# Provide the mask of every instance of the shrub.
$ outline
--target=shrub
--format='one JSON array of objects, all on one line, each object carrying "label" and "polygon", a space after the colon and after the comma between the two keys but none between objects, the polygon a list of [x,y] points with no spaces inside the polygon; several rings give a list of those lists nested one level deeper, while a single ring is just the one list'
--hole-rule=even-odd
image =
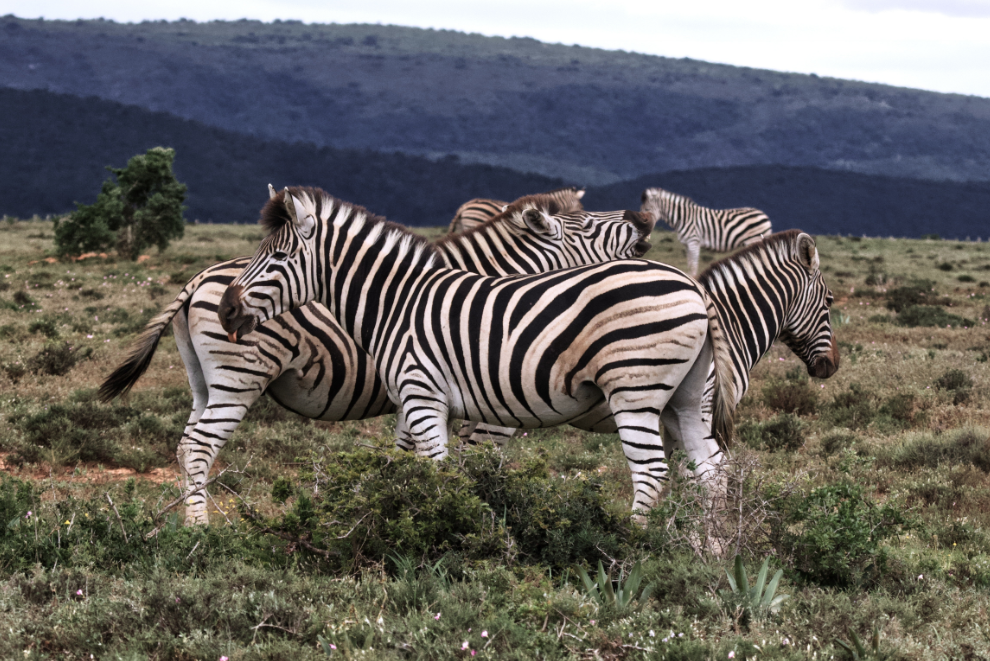
[{"label": "shrub", "polygon": [[966,274],[957,276],[957,281],[964,283],[971,283],[976,281],[974,277]]},{"label": "shrub", "polygon": [[739,436],[746,444],[755,449],[765,449],[773,452],[781,450],[798,450],[804,443],[804,426],[799,417],[789,414],[781,414],[770,420],[762,423],[755,423],[747,422],[740,425]]},{"label": "shrub", "polygon": [[851,383],[848,391],[840,393],[834,396],[833,400],[822,407],[822,420],[834,426],[843,427],[854,430],[866,428],[873,420],[876,414],[876,409],[873,403],[874,395],[869,391],[865,390],[857,383]]},{"label": "shrub", "polygon": [[787,507],[786,526],[782,535],[782,545],[788,552],[796,572],[807,580],[825,586],[847,587],[871,582],[881,575],[885,567],[887,556],[885,551],[880,545],[882,541],[900,532],[908,523],[899,511],[888,505],[878,507],[864,497],[860,485],[844,483],[817,488],[805,497],[793,500]]},{"label": "shrub", "polygon": [[107,168],[117,178],[105,180],[96,202],[92,206],[79,204],[68,220],[55,223],[55,245],[60,256],[104,250],[114,246],[122,256],[134,260],[148,247],[157,246],[160,252],[166,248],[171,240],[183,236],[182,204],[186,195],[186,186],[175,179],[172,169],[175,151],[156,146],[144,154],[132,157],[125,168]]},{"label": "shrub", "polygon": [[878,410],[878,414],[900,423],[913,423],[916,404],[914,395],[909,393],[895,395],[884,402]]},{"label": "shrub", "polygon": [[90,288],[80,289],[79,295],[80,297],[93,300],[101,300],[105,297],[104,293],[94,289]]},{"label": "shrub", "polygon": [[957,369],[951,369],[935,380],[934,384],[937,389],[951,392],[953,396],[953,403],[957,405],[968,401],[973,385],[973,381],[964,371]]},{"label": "shrub", "polygon": [[823,453],[827,456],[833,455],[848,447],[851,447],[858,440],[856,435],[843,432],[833,432],[823,437],[820,441],[820,445]]},{"label": "shrub", "polygon": [[948,299],[939,298],[932,290],[934,283],[930,281],[918,281],[913,284],[888,290],[886,294],[886,307],[895,312],[899,312],[905,308],[914,305],[926,304],[943,305],[948,304]]},{"label": "shrub", "polygon": [[[299,489],[290,510],[271,522],[263,522],[255,513],[244,512],[259,528],[307,542],[300,547],[325,551],[327,560],[337,567],[351,569],[382,562],[390,555],[401,555],[433,564],[449,551],[466,560],[505,556],[508,552],[505,531],[499,518],[476,494],[475,484],[450,461],[439,462],[402,451],[377,449],[315,457],[303,479],[317,479],[319,486],[318,496],[307,489]],[[284,495],[284,484],[278,490]]]},{"label": "shrub", "polygon": [[912,327],[936,327],[959,326],[973,326],[975,322],[971,320],[947,312],[939,307],[924,305],[912,305],[902,309],[897,315],[896,322],[899,326]]},{"label": "shrub", "polygon": [[30,323],[28,327],[29,332],[33,334],[39,333],[50,339],[58,339],[60,333],[59,331],[60,321],[51,315],[47,315]]},{"label": "shrub", "polygon": [[32,373],[56,376],[62,376],[66,374],[81,360],[89,357],[92,353],[92,348],[79,349],[70,345],[66,342],[58,343],[48,343],[44,348],[27,362],[27,367]]},{"label": "shrub", "polygon": [[806,373],[802,367],[798,367],[792,370],[788,371],[784,380],[777,379],[768,381],[762,391],[764,403],[770,408],[779,411],[801,415],[812,414],[817,409],[818,401],[818,391],[812,387]]},{"label": "shrub", "polygon": [[896,446],[888,447],[878,451],[876,457],[878,466],[912,470],[923,468],[935,468],[944,464],[971,464],[984,471],[990,473],[990,439],[986,434],[972,430],[963,430],[953,435],[944,434],[939,436],[923,435]]},{"label": "shrub", "polygon": [[939,264],[937,268],[940,270],[945,271],[945,272],[952,271],[954,267],[953,266],[950,262],[944,262]]},{"label": "shrub", "polygon": [[92,402],[50,406],[47,410],[25,417],[19,423],[28,445],[17,450],[20,460],[35,462],[42,458],[42,449],[51,450],[43,456],[57,464],[70,465],[80,461],[93,461],[134,468],[142,472],[153,466],[165,465],[172,458],[173,444],[181,433],[178,429],[171,429],[162,424],[160,419],[129,407],[100,405]]},{"label": "shrub", "polygon": [[549,473],[544,459],[538,458],[517,469],[507,467],[501,454],[491,448],[466,456],[463,470],[475,483],[474,491],[497,514],[502,515],[515,543],[515,548],[524,560],[561,569],[568,568],[578,562],[591,564],[597,559],[607,560],[619,554],[620,542],[627,530],[626,518],[613,512],[601,482],[586,475],[576,477],[561,475],[554,478]]}]

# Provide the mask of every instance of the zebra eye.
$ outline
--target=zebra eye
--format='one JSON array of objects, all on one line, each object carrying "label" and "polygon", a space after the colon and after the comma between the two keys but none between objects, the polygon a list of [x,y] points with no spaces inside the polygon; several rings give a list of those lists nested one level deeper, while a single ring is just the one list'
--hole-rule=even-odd
[{"label": "zebra eye", "polygon": [[826,297],[825,303],[827,308],[831,308],[831,307],[833,303],[833,296],[831,292],[829,292]]},{"label": "zebra eye", "polygon": [[286,252],[278,251],[271,254],[272,259],[279,261],[283,261],[287,259],[288,256]]}]

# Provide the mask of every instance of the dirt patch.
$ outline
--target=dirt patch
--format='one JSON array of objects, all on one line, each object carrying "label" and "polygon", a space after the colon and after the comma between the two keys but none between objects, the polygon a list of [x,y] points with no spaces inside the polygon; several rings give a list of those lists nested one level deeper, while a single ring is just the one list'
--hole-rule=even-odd
[{"label": "dirt patch", "polygon": [[66,483],[99,484],[122,482],[132,478],[149,481],[156,484],[171,483],[179,484],[179,474],[178,465],[150,469],[149,471],[142,473],[130,468],[110,468],[94,464],[81,463],[73,467],[52,467],[43,463],[20,466],[12,465],[7,462],[8,453],[0,453],[0,470],[12,476],[27,480],[38,481],[46,479],[53,479]]}]

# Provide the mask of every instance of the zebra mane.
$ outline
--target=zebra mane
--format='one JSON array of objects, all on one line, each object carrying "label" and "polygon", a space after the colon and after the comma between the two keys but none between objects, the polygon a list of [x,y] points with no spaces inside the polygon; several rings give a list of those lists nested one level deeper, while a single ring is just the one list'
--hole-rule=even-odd
[{"label": "zebra mane", "polygon": [[[401,252],[413,250],[433,256],[437,254],[435,246],[425,238],[400,225],[370,212],[365,208],[333,197],[318,187],[288,187],[290,195],[310,204],[315,210],[316,218],[325,220],[335,206],[347,208],[345,212],[337,214],[339,219],[348,219],[352,222],[374,226],[368,237],[373,240],[383,240],[383,245],[386,252],[398,246]],[[262,209],[259,224],[266,229],[269,237],[292,221],[284,205],[284,189],[268,200]]]},{"label": "zebra mane", "polygon": [[536,209],[544,212],[549,215],[558,215],[563,212],[563,208],[558,200],[552,195],[556,192],[567,190],[579,190],[575,187],[568,187],[542,193],[529,195],[519,198],[506,206],[502,212],[479,225],[463,232],[446,235],[431,245],[442,246],[452,243],[459,244],[468,237],[483,232],[490,226],[505,222],[529,209]]},{"label": "zebra mane", "polygon": [[655,187],[647,190],[657,191],[658,197],[676,202],[681,201],[687,202],[693,204],[697,204],[693,199],[685,195],[679,194],[659,187]]},{"label": "zebra mane", "polygon": [[793,229],[769,235],[760,241],[752,244],[729,256],[713,263],[698,276],[697,280],[706,286],[717,273],[726,273],[731,270],[731,265],[743,262],[760,260],[763,255],[770,252],[775,252],[780,256],[788,260],[792,258],[797,238],[802,232],[797,229]]}]

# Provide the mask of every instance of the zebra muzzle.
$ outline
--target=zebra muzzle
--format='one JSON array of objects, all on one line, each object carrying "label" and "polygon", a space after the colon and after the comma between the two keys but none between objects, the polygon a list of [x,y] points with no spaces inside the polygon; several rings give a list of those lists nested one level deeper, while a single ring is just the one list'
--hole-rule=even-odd
[{"label": "zebra muzzle", "polygon": [[257,319],[252,315],[244,313],[241,298],[243,287],[236,285],[231,285],[224,293],[218,307],[218,315],[221,325],[226,332],[229,341],[235,343],[245,335],[253,331],[257,323]]}]

